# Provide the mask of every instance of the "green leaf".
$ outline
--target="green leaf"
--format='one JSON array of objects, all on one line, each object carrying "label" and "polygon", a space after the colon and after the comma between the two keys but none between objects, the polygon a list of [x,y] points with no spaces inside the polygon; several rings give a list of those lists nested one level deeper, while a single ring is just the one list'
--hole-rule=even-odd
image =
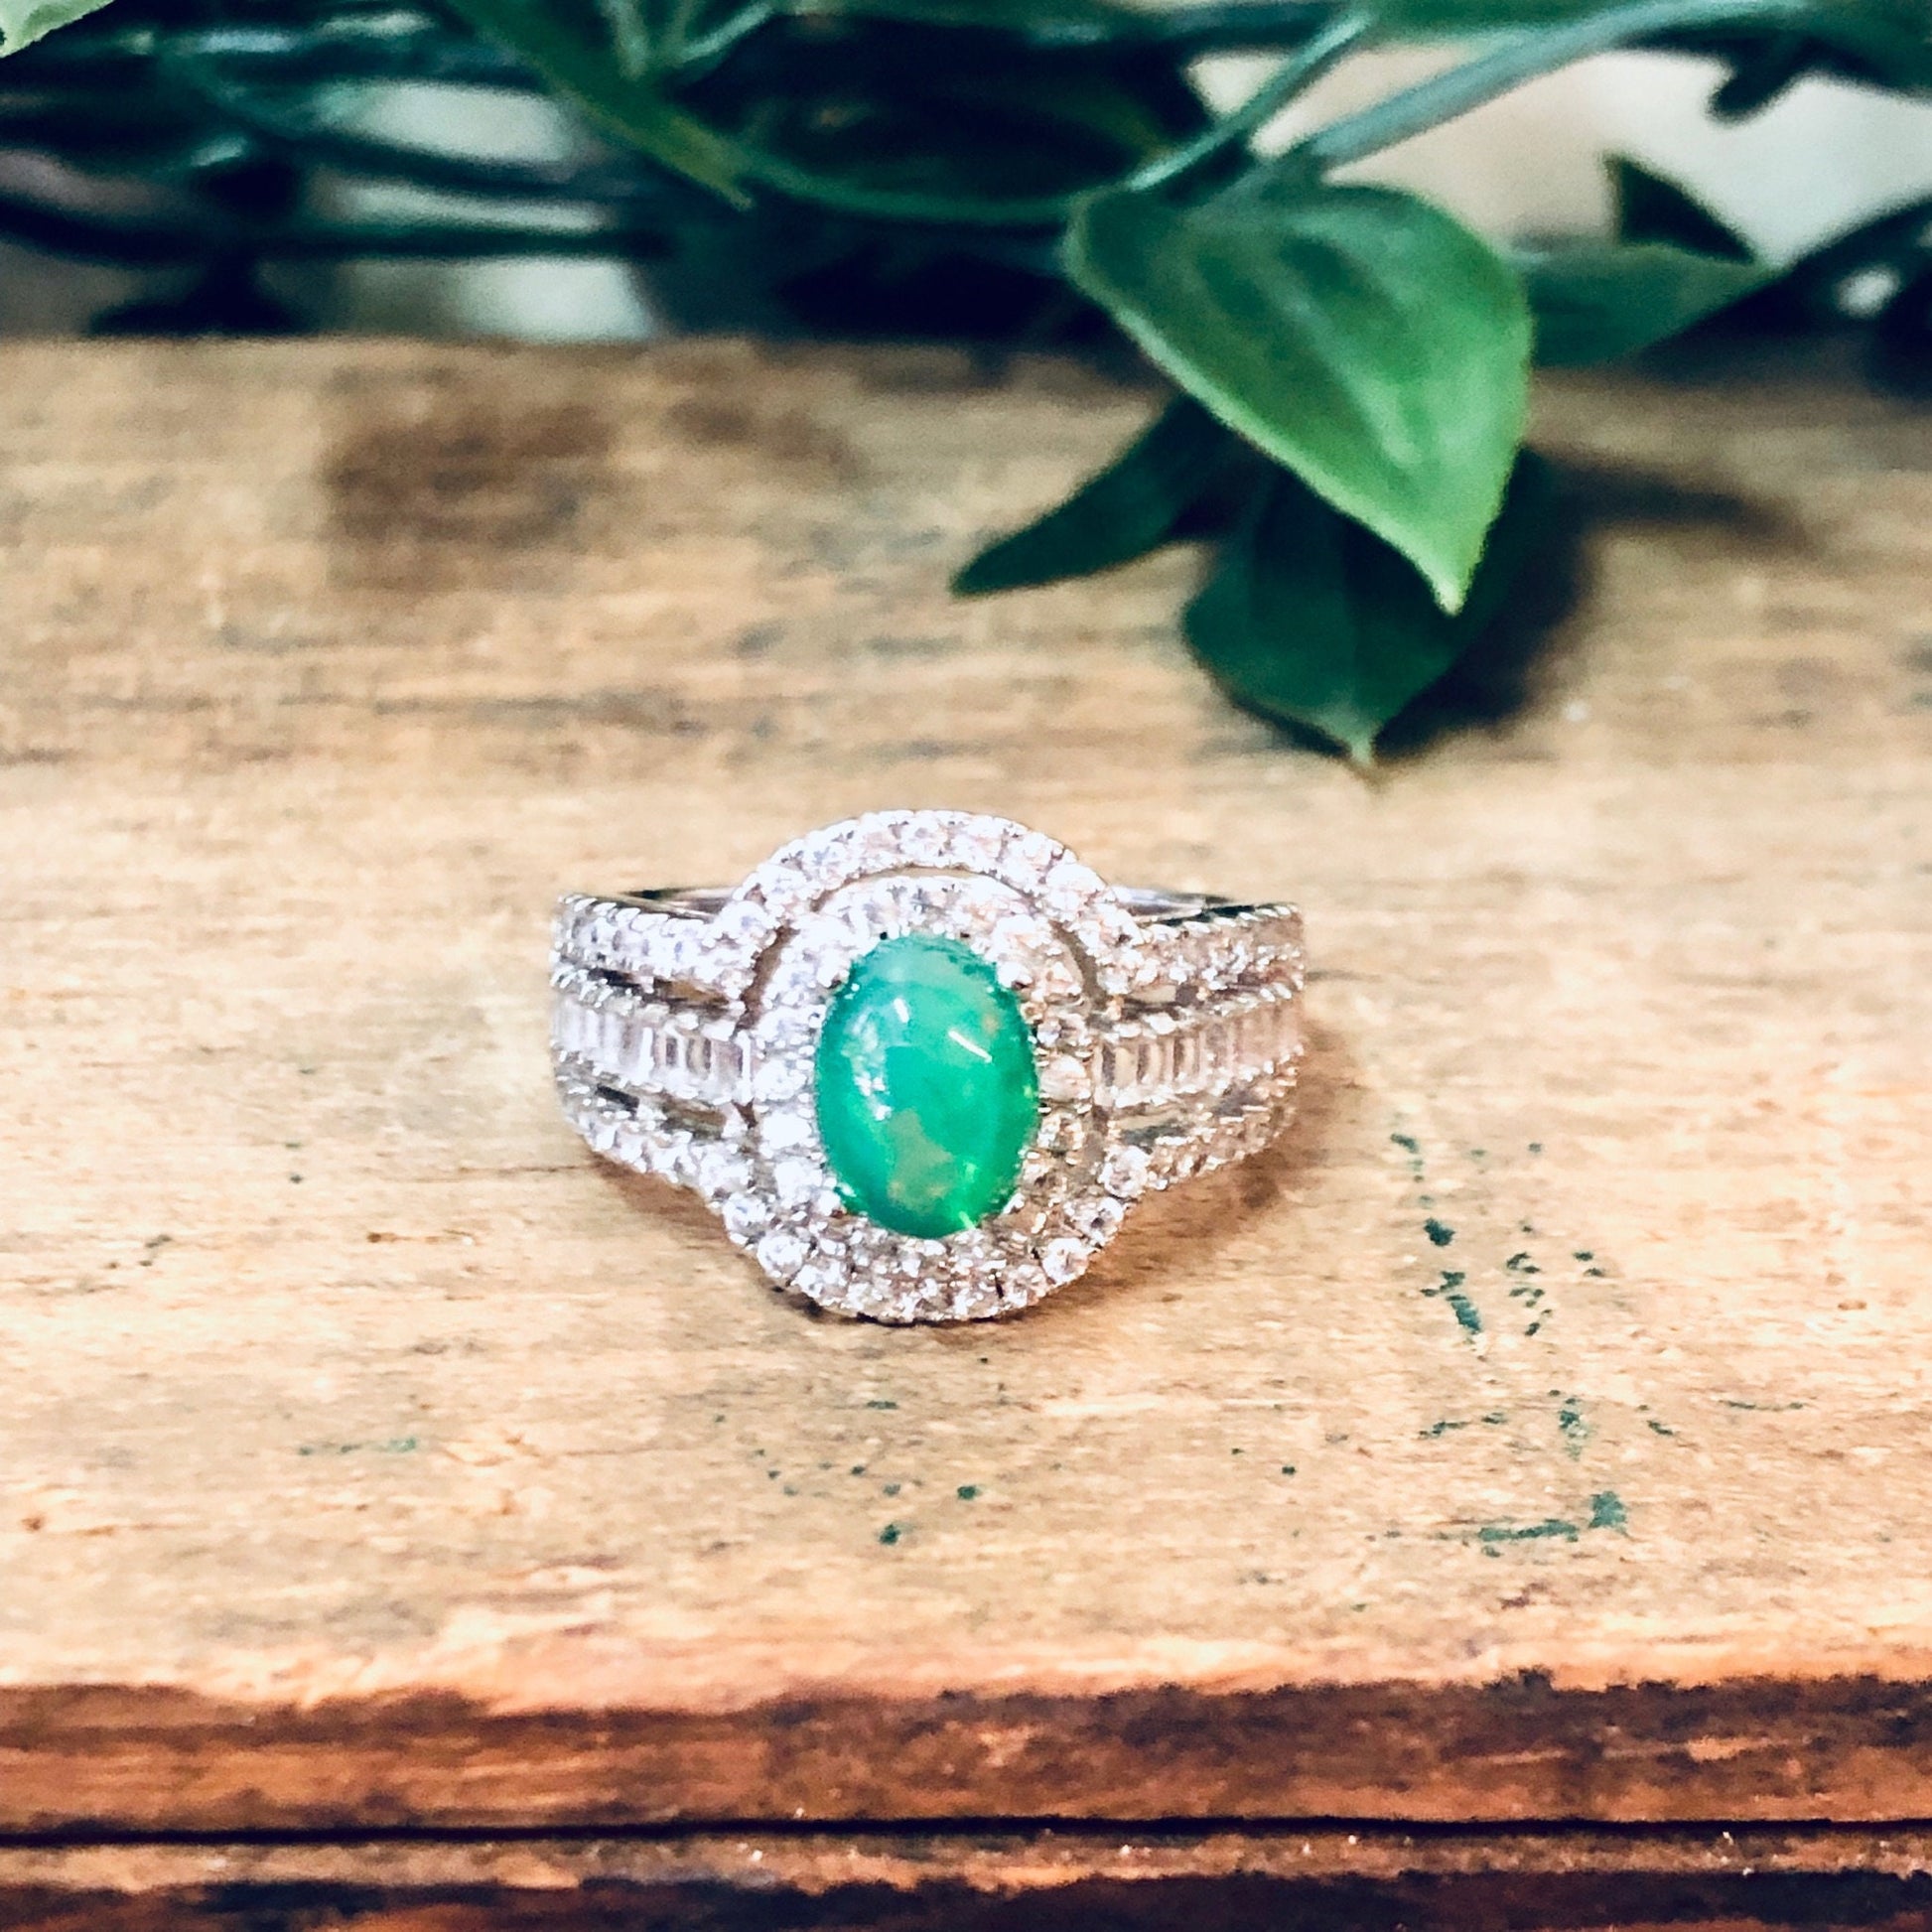
[{"label": "green leaf", "polygon": [[1063,242],[1068,276],[1108,311],[1162,368],[1216,416],[1415,561],[1446,611],[1461,604],[1508,477],[1525,418],[1531,320],[1520,280],[1480,239],[1432,205],[1390,188],[1324,185],[1272,168],[1190,207],[1135,191],[1104,192],[1082,203]]},{"label": "green leaf", "polygon": [[1547,250],[1521,250],[1515,255],[1535,314],[1537,359],[1547,365],[1578,366],[1613,360],[1660,344],[1774,280],[1777,271],[1768,265],[1725,259],[1658,242],[1625,245],[1584,242]]},{"label": "green leaf", "polygon": [[1681,187],[1623,157],[1610,157],[1616,243],[1588,241],[1554,248],[1517,250],[1515,257],[1536,316],[1538,360],[1552,365],[1583,365],[1615,359],[1659,344],[1775,280],[1778,271],[1754,258],[1748,243]]},{"label": "green leaf", "polygon": [[668,168],[743,206],[749,200],[742,186],[744,159],[734,145],[669,99],[650,77],[625,71],[626,56],[613,41],[610,21],[594,0],[451,0],[455,10],[483,35],[507,46],[548,81],[572,97],[603,127]]},{"label": "green leaf", "polygon": [[1752,262],[1753,250],[1736,232],[1678,185],[1619,155],[1607,158],[1612,193],[1614,232],[1620,240],[1632,243],[1659,243],[1729,261]]},{"label": "green leaf", "polygon": [[1932,89],[1932,4],[1927,0],[1817,0],[1795,25],[1817,45],[1811,64],[1895,88],[1914,90]]},{"label": "green leaf", "polygon": [[1133,560],[1171,540],[1184,516],[1213,486],[1225,470],[1233,444],[1227,432],[1189,397],[1176,398],[1112,464],[1086,481],[1072,495],[1032,523],[986,547],[955,575],[953,590],[973,596],[1096,573]]},{"label": "green leaf", "polygon": [[108,0],[0,0],[0,55],[17,53],[50,33],[99,9]]},{"label": "green leaf", "polygon": [[1494,620],[1544,527],[1551,491],[1548,469],[1531,451],[1522,452],[1463,609],[1446,616],[1408,559],[1363,527],[1337,513],[1289,473],[1277,471],[1258,492],[1250,517],[1224,550],[1218,569],[1184,613],[1185,634],[1196,656],[1238,702],[1320,735],[1366,764],[1380,730],[1422,692],[1445,675]]},{"label": "green leaf", "polygon": [[1735,58],[1731,71],[1711,96],[1710,109],[1719,119],[1735,120],[1756,113],[1811,70],[1815,44],[1794,32],[1769,35],[1752,43]]}]

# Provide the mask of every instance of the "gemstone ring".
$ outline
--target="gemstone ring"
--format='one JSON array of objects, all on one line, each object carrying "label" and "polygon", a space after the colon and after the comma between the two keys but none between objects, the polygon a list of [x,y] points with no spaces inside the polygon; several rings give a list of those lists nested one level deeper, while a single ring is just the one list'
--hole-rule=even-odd
[{"label": "gemstone ring", "polygon": [[1025,1308],[1081,1274],[1141,1194],[1257,1151],[1287,1125],[1302,1045],[1302,926],[1295,908],[1110,886],[1051,839],[1001,818],[946,811],[892,811],[847,820],[788,844],[730,891],[674,890],[564,897],[558,909],[552,961],[554,1069],[566,1116],[599,1155],[698,1191],[774,1283],[833,1311],[895,1322],[978,1319]]}]

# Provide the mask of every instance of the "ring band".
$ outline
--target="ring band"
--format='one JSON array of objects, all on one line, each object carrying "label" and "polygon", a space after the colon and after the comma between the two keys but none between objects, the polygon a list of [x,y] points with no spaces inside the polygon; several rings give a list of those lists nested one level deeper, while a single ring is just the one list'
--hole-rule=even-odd
[{"label": "ring band", "polygon": [[897,1322],[986,1318],[1026,1307],[1080,1275],[1140,1195],[1252,1153],[1273,1140],[1290,1118],[1302,1041],[1303,947],[1296,908],[1110,886],[1052,840],[1005,819],[947,811],[894,811],[847,820],[790,843],[730,891],[664,890],[561,899],[552,952],[554,1068],[565,1115],[598,1155],[697,1191],[775,1283],[835,1311]]}]

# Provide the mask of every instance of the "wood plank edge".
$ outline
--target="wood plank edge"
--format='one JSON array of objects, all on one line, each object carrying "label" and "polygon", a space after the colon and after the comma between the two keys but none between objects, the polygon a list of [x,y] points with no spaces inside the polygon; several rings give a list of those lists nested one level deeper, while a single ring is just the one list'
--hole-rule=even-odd
[{"label": "wood plank edge", "polygon": [[1907,1877],[1932,1872],[1932,1826],[1657,1829],[1424,1829],[1320,1823],[1207,1830],[1064,1827],[922,1831],[897,1828],[846,1832],[762,1830],[613,1835],[410,1835],[322,1841],[257,1839],[0,1845],[0,1898],[39,1889],[133,1895],[235,1886],[373,1886],[396,1895],[481,1886],[516,1891],[570,1890],[597,1884],[756,1887],[818,1894],[858,1884],[909,1891],[941,1881],[999,1895],[1043,1890],[1091,1881],[1271,1878],[1298,1882],[1485,1875],[1731,1875],[1871,1872]]},{"label": "wood plank edge", "polygon": [[606,1709],[505,1712],[451,1692],[333,1698],[310,1704],[239,1703],[179,1689],[93,1686],[0,1692],[0,1831],[14,1835],[588,1829],[745,1822],[1347,1818],[1415,1823],[1881,1822],[1932,1817],[1932,1686],[1869,1676],[1563,1689],[1534,1673],[1477,1685],[1346,1684],[1228,1694],[1173,1687],[1090,1696],[802,1697],[728,1711]]}]

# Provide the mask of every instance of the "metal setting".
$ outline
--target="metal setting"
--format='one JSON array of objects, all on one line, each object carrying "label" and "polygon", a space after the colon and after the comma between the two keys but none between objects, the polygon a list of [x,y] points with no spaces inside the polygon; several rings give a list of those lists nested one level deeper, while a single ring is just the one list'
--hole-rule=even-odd
[{"label": "metal setting", "polygon": [[[1257,1151],[1288,1123],[1302,1046],[1301,917],[1288,904],[1240,905],[1196,896],[1112,888],[1052,840],[1005,819],[945,811],[874,813],[815,832],[784,847],[733,890],[567,897],[558,905],[552,960],[554,1065],[565,1114],[598,1154],[698,1191],[775,1284],[838,1311],[896,1322],[986,1318],[1026,1307],[1081,1274],[1139,1195]],[[854,963],[880,941],[912,931],[948,935],[975,949],[1019,1000],[1033,1038],[1042,1107],[1015,1195],[980,1225],[938,1240],[898,1236],[846,1205],[818,1143],[813,1057],[829,1000]]]}]

